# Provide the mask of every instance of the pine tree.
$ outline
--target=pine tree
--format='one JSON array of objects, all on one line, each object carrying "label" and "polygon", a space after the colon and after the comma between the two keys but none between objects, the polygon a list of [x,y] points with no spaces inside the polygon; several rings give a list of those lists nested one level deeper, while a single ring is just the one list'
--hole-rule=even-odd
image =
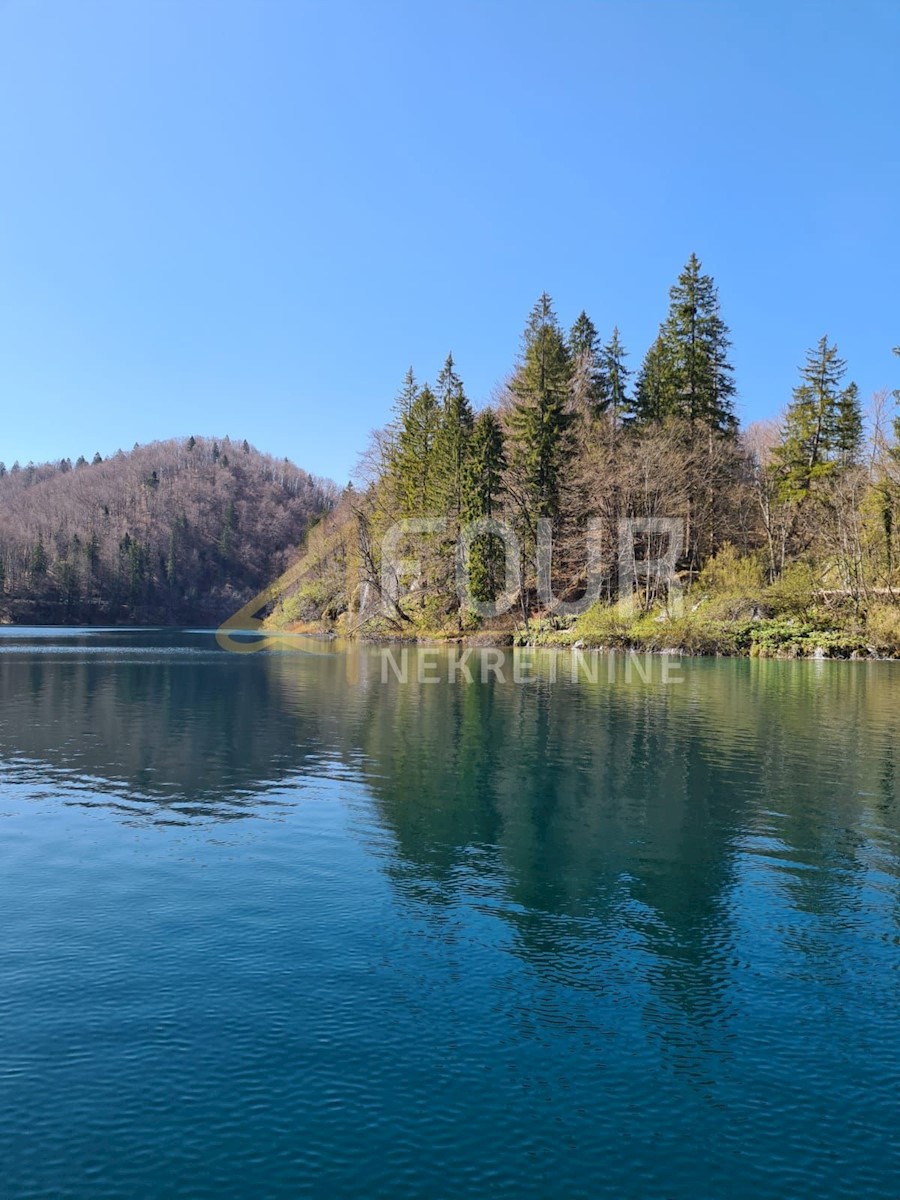
[{"label": "pine tree", "polygon": [[29,571],[32,581],[40,580],[46,573],[48,568],[48,557],[42,539],[39,538],[38,542],[33,546],[30,557],[29,564]]},{"label": "pine tree", "polygon": [[684,419],[692,430],[698,428],[730,435],[736,433],[737,423],[733,408],[735,389],[731,364],[728,360],[729,331],[721,317],[717,291],[711,276],[702,274],[700,260],[693,253],[670,292],[669,312],[656,340],[647,353],[637,380],[634,407],[636,421],[641,424],[664,421],[672,416]]},{"label": "pine tree", "polygon": [[[474,424],[466,466],[463,517],[468,521],[497,516],[502,490],[502,479],[506,464],[503,433],[499,420],[491,408],[480,413]],[[477,600],[494,600],[502,589],[504,578],[504,548],[502,540],[488,532],[475,538],[471,547],[469,566],[470,590]]]},{"label": "pine tree", "polygon": [[593,323],[583,310],[570,330],[567,342],[571,373],[571,393],[576,411],[592,417],[599,413],[601,401],[601,361],[602,351],[599,336]]},{"label": "pine tree", "polygon": [[468,520],[496,516],[498,509],[499,499],[503,490],[503,474],[506,464],[502,427],[493,409],[484,409],[475,420],[470,447],[470,454],[466,463],[463,515]]},{"label": "pine tree", "polygon": [[411,409],[419,394],[419,389],[412,366],[410,366],[404,378],[400,391],[395,399],[393,408],[394,416],[392,423],[393,428],[398,431],[409,416]]},{"label": "pine tree", "polygon": [[129,593],[129,598],[132,604],[137,603],[143,596],[146,583],[148,556],[145,546],[136,538],[132,538],[126,533],[127,544],[125,548],[126,564]]},{"label": "pine tree", "polygon": [[677,386],[674,381],[674,369],[668,345],[661,329],[645,356],[636,381],[633,409],[635,423],[642,426],[660,422],[672,412],[672,402]]},{"label": "pine tree", "polygon": [[834,428],[834,448],[838,464],[843,467],[858,465],[863,445],[863,419],[858,388],[855,383],[851,383],[841,392],[836,405]]},{"label": "pine tree", "polygon": [[456,371],[452,353],[448,353],[446,360],[438,376],[435,388],[435,392],[439,403],[444,408],[453,396],[464,390],[461,378]]},{"label": "pine tree", "polygon": [[383,469],[390,475],[396,477],[397,473],[397,457],[399,453],[400,436],[405,424],[409,419],[411,410],[419,395],[419,387],[412,366],[409,366],[400,389],[395,398],[392,407],[392,417],[386,428],[384,440],[381,447]]},{"label": "pine tree", "polygon": [[439,515],[440,488],[435,446],[440,426],[441,411],[434,393],[426,382],[417,392],[409,407],[401,417],[391,464],[391,471],[400,508],[397,516],[409,518]]},{"label": "pine tree", "polygon": [[570,356],[549,296],[544,292],[532,310],[524,334],[521,360],[511,383],[514,402],[509,417],[510,457],[521,491],[521,507],[527,524],[533,533],[537,518],[557,516],[559,512],[570,416],[567,405],[570,381]]},{"label": "pine tree", "polygon": [[850,461],[859,453],[862,437],[862,419],[855,385],[841,389],[847,363],[839,357],[836,345],[829,345],[827,335],[823,335],[815,348],[808,351],[805,364],[801,369],[801,383],[794,389],[792,401],[787,410],[781,442],[776,455],[782,495],[787,500],[802,500],[808,495],[816,480],[830,473],[842,456]]},{"label": "pine tree", "polygon": [[610,413],[617,425],[629,410],[628,383],[631,372],[625,365],[624,361],[628,354],[621,342],[618,327],[616,326],[609,341],[603,346],[600,353],[599,406],[601,411]]},{"label": "pine tree", "polygon": [[728,329],[721,317],[717,291],[712,277],[701,273],[701,262],[693,253],[670,293],[669,313],[662,332],[672,366],[672,373],[663,396],[663,415],[679,415],[686,418],[692,427],[698,424],[722,433],[735,433],[737,428],[732,401],[735,391],[731,366],[726,357],[730,343]]},{"label": "pine tree", "polygon": [[452,356],[449,354],[437,381],[437,395],[440,405],[440,420],[435,443],[435,454],[442,515],[457,521],[462,513],[466,463],[474,422],[474,417],[461,380],[455,371]]}]

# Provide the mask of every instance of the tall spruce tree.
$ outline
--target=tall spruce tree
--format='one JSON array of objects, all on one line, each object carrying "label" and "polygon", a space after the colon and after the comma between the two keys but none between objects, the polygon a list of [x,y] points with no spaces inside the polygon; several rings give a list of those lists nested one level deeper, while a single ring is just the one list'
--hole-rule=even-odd
[{"label": "tall spruce tree", "polygon": [[647,351],[636,380],[633,408],[633,418],[635,423],[642,426],[662,422],[666,416],[671,415],[673,400],[677,386],[674,380],[674,369],[669,349],[661,328],[656,338]]},{"label": "tall spruce tree", "polygon": [[601,348],[599,363],[599,406],[601,411],[609,412],[617,425],[621,421],[629,409],[628,382],[631,372],[624,362],[628,355],[621,342],[618,327],[616,326],[609,341]]},{"label": "tall spruce tree", "polygon": [[728,360],[729,330],[721,316],[717,290],[711,276],[702,273],[700,260],[693,253],[669,293],[669,312],[656,341],[647,353],[637,382],[635,416],[641,424],[676,417],[684,419],[692,430],[713,431],[729,435],[736,433],[737,425],[733,404],[735,389],[732,366]]},{"label": "tall spruce tree", "polygon": [[474,423],[474,416],[461,380],[455,371],[452,355],[448,355],[436,385],[437,397],[440,404],[440,420],[436,436],[435,453],[441,504],[441,513],[453,521],[458,521],[462,511],[464,499],[466,462]]},{"label": "tall spruce tree", "polygon": [[841,393],[836,404],[834,428],[834,446],[836,459],[839,466],[846,467],[858,465],[863,447],[863,419],[858,386],[852,381]]},{"label": "tall spruce tree", "polygon": [[[494,410],[486,409],[480,413],[475,421],[470,443],[470,452],[466,463],[463,516],[466,521],[497,517],[503,487],[502,481],[506,463],[502,428]],[[471,549],[469,567],[470,588],[476,599],[489,601],[495,599],[502,589],[504,581],[504,548],[502,540],[489,532],[474,539]]]},{"label": "tall spruce tree", "polygon": [[571,417],[568,407],[570,380],[570,355],[549,295],[544,292],[532,309],[524,332],[521,358],[510,385],[514,400],[508,420],[511,464],[515,470],[521,495],[521,509],[530,531],[534,531],[537,518],[558,516],[566,460],[567,438]]},{"label": "tall spruce tree", "polygon": [[848,465],[858,458],[862,442],[862,419],[857,389],[854,383],[842,388],[847,363],[839,357],[837,345],[829,345],[827,335],[823,335],[815,347],[807,351],[806,361],[801,370],[801,383],[793,390],[793,399],[786,412],[781,442],[775,454],[782,495],[787,500],[800,501],[808,495],[816,481],[831,473],[836,465]]},{"label": "tall spruce tree", "polygon": [[721,317],[717,290],[711,276],[701,273],[701,263],[693,252],[675,284],[670,290],[670,306],[663,333],[673,368],[670,393],[666,403],[667,410],[686,418],[692,427],[697,424],[724,433],[735,433],[737,426],[733,408],[734,385],[732,367],[728,361],[729,331]]},{"label": "tall spruce tree", "polygon": [[408,518],[439,515],[440,499],[440,475],[437,462],[436,445],[441,419],[441,409],[431,388],[426,382],[415,394],[407,408],[398,413],[399,426],[396,437],[396,445],[392,455],[391,468],[399,509],[398,516]]},{"label": "tall spruce tree", "polygon": [[570,355],[574,359],[583,354],[591,354],[596,356],[599,351],[600,341],[596,328],[586,312],[582,310],[571,328],[568,338],[568,347]]},{"label": "tall spruce tree", "polygon": [[503,490],[503,474],[506,464],[502,427],[494,410],[489,408],[479,413],[473,428],[465,476],[465,486],[463,514],[467,520],[497,515],[499,500]]},{"label": "tall spruce tree", "polygon": [[567,342],[571,373],[571,394],[576,412],[595,417],[599,411],[601,402],[601,360],[602,350],[599,336],[593,322],[583,310],[571,328]]},{"label": "tall spruce tree", "polygon": [[447,357],[441,371],[438,376],[435,389],[438,401],[444,407],[452,396],[464,391],[462,381],[455,369],[455,365],[451,352]]},{"label": "tall spruce tree", "polygon": [[407,371],[400,389],[394,401],[391,427],[397,435],[400,429],[407,418],[419,394],[419,389],[412,365]]}]

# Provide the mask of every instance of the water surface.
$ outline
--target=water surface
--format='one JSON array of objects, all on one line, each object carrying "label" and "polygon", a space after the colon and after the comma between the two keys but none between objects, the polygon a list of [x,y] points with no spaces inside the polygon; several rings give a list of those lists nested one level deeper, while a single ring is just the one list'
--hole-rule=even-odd
[{"label": "water surface", "polygon": [[432,653],[421,683],[413,653],[407,683],[382,670],[380,653],[305,642],[306,653],[225,654],[205,631],[1,631],[0,654],[0,1194],[7,1197],[692,1197],[892,1197],[900,1195],[900,763],[900,666],[889,663],[684,661],[679,682],[663,683],[659,659],[645,680],[621,659],[573,683],[567,657],[533,656],[529,684],[479,671],[450,683],[445,659]]}]

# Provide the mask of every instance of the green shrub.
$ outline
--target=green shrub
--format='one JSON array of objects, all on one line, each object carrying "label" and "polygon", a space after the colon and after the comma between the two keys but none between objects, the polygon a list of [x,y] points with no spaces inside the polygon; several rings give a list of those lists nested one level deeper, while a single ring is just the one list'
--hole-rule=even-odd
[{"label": "green shrub", "polygon": [[816,599],[821,587],[821,581],[818,573],[809,563],[797,562],[787,566],[781,576],[766,588],[763,597],[764,603],[774,616],[786,615],[809,619],[815,611]]},{"label": "green shrub", "polygon": [[864,637],[851,629],[824,627],[821,623],[780,618],[757,623],[751,633],[750,654],[755,657],[810,657],[821,653],[828,657],[845,658],[855,654],[866,654],[866,643]]},{"label": "green shrub", "polygon": [[704,565],[698,577],[696,586],[702,591],[714,594],[758,594],[765,588],[765,572],[759,554],[740,555],[731,543],[726,543],[719,552]]},{"label": "green shrub", "polygon": [[732,621],[759,616],[764,609],[765,572],[760,554],[740,555],[730,543],[722,548],[717,555],[706,563],[687,599],[709,621]]}]

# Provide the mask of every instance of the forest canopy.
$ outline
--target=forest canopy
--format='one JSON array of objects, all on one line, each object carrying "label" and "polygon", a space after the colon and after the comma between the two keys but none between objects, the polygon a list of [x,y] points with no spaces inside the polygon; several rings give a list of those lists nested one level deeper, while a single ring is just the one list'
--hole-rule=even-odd
[{"label": "forest canopy", "polygon": [[310,524],[334,506],[336,488],[288,462],[258,452],[248,442],[192,437],[143,445],[104,460],[99,455],[41,465],[0,464],[0,618],[21,623],[174,623],[224,619],[294,560]]},{"label": "forest canopy", "polygon": [[[810,629],[811,645],[820,646],[819,628],[854,624],[853,647],[868,645],[867,611],[900,643],[900,627],[893,609],[899,586],[896,535],[900,488],[900,426],[888,391],[872,398],[868,414],[836,343],[826,334],[806,350],[799,345],[797,376],[786,381],[781,416],[741,429],[735,408],[738,386],[730,360],[731,337],[714,280],[693,254],[669,290],[669,304],[654,341],[634,366],[618,326],[602,335],[585,311],[565,330],[547,293],[540,295],[526,319],[519,354],[491,404],[476,412],[450,354],[431,383],[406,372],[389,422],[375,434],[364,457],[359,488],[347,494],[308,552],[301,585],[275,616],[276,622],[341,619],[345,628],[449,634],[475,630],[484,620],[460,594],[455,571],[460,531],[475,521],[484,532],[466,548],[468,576],[475,599],[488,602],[503,590],[506,566],[503,542],[489,530],[493,519],[512,529],[523,549],[518,608],[508,621],[524,639],[570,627],[607,645],[626,638],[619,619],[602,617],[619,600],[619,529],[622,521],[677,517],[685,533],[676,569],[692,603],[714,630],[731,623],[727,636],[703,644],[733,650],[736,625],[775,619]],[[420,521],[439,517],[441,526],[409,537],[411,569],[386,594],[384,537],[398,520]],[[634,620],[653,617],[654,643],[682,641],[660,596],[648,588]],[[560,616],[586,595],[589,574],[599,571],[604,583],[597,608],[578,622]],[[552,528],[551,602],[540,588],[535,553],[546,530]],[[743,649],[756,633],[745,629]]]}]

